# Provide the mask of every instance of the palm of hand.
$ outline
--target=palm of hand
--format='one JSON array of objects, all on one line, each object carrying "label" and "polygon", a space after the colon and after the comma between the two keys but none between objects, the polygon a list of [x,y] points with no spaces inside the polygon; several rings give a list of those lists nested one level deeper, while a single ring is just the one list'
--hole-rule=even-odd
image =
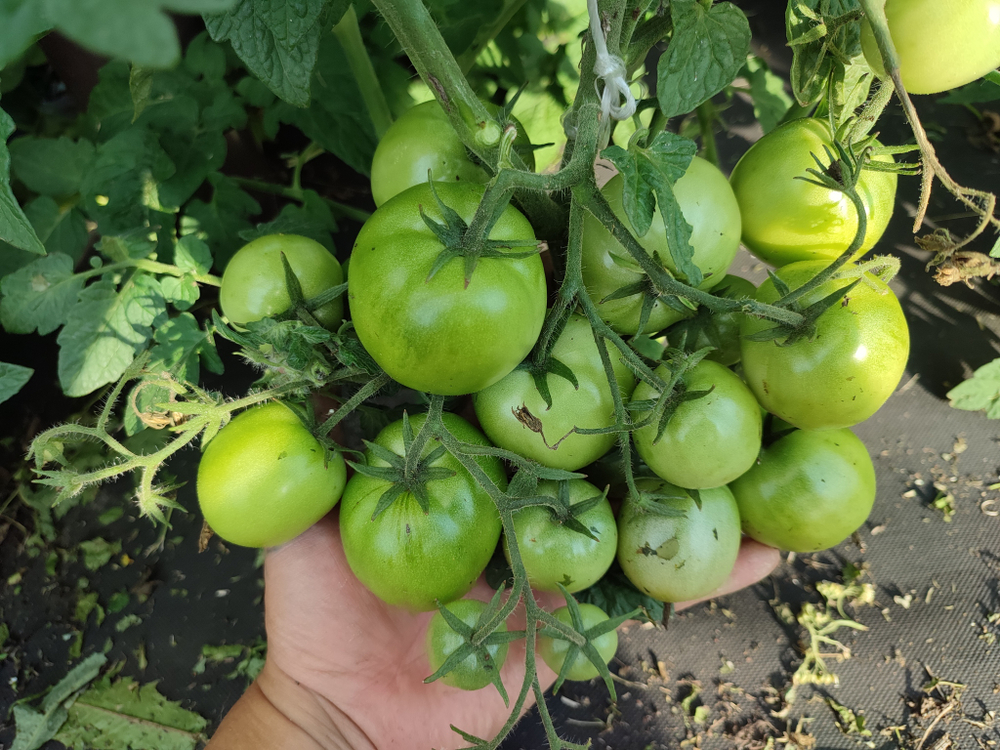
[{"label": "palm of hand", "polygon": [[[380,750],[395,748],[459,748],[468,744],[449,728],[452,724],[478,737],[492,738],[505,722],[510,712],[493,687],[467,693],[438,681],[425,685],[422,680],[432,672],[424,652],[424,640],[431,613],[410,613],[382,603],[355,578],[346,562],[336,521],[330,515],[296,540],[268,554],[265,564],[265,605],[269,664],[330,701],[346,714]],[[523,640],[513,643],[501,674],[509,695],[515,700],[525,672]],[[539,659],[539,678],[544,689],[556,677]],[[492,592],[481,582],[470,596],[488,601]],[[510,627],[522,627],[511,621]]]}]

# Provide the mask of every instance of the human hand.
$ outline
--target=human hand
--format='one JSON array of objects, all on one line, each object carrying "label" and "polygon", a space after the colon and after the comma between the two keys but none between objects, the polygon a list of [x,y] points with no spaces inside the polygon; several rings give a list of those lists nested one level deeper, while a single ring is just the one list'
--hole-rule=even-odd
[{"label": "human hand", "polygon": [[[268,552],[265,562],[265,609],[268,640],[267,665],[255,685],[277,709],[314,739],[319,747],[456,749],[467,745],[449,725],[481,737],[494,737],[510,713],[494,687],[468,693],[436,681],[425,685],[422,680],[432,672],[423,649],[427,625],[433,613],[412,613],[387,605],[372,594],[353,576],[346,562],[334,512],[289,544]],[[745,539],[728,582],[705,600],[737,590],[766,577],[779,562],[777,550]],[[517,696],[524,677],[524,640],[513,642],[500,675],[510,696]],[[539,658],[538,679],[544,690],[554,682],[556,676]],[[560,595],[539,593],[536,599],[549,611],[564,603]],[[468,596],[488,601],[493,592],[481,580]],[[225,750],[224,738],[228,717],[213,740],[212,750]],[[512,629],[523,629],[523,613],[516,612],[507,625]],[[677,603],[679,610],[696,602]]]}]

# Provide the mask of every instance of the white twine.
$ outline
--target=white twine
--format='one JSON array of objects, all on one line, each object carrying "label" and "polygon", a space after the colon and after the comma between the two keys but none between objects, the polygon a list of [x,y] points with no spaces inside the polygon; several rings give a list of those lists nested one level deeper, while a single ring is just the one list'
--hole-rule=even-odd
[{"label": "white twine", "polygon": [[[588,0],[588,8],[591,30],[596,52],[594,71],[598,78],[595,84],[602,103],[602,116],[606,120],[608,116],[620,121],[630,118],[635,112],[637,104],[626,79],[627,69],[621,57],[609,54],[596,0]],[[603,93],[599,85],[600,81],[604,82]],[[623,96],[625,100],[624,106],[620,103]]]}]

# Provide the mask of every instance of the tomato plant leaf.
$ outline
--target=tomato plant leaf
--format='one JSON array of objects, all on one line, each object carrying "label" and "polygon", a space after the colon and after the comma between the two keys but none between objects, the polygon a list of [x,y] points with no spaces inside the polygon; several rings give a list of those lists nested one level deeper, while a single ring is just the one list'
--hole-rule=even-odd
[{"label": "tomato plant leaf", "polygon": [[298,234],[315,240],[332,252],[335,250],[330,234],[337,231],[337,223],[328,204],[314,190],[304,190],[301,205],[289,204],[284,206],[276,218],[271,221],[260,224],[255,228],[241,231],[239,236],[247,242],[272,234]]},{"label": "tomato plant leaf", "polygon": [[158,692],[155,682],[139,686],[131,677],[113,681],[106,676],[83,692],[69,708],[67,720],[54,738],[73,749],[127,747],[137,750],[193,750],[205,739],[202,733],[208,722],[196,713],[182,708],[179,703],[169,700]]},{"label": "tomato plant leaf", "polygon": [[788,43],[794,53],[790,76],[793,94],[799,104],[806,106],[818,100],[827,91],[827,83],[836,68],[845,66],[841,60],[852,59],[861,54],[860,35],[860,6],[857,0],[790,0],[786,12],[786,31]]},{"label": "tomato plant leaf", "polygon": [[19,1],[0,3],[0,28],[4,29],[0,37],[0,70],[16,60],[28,49],[37,36],[52,28],[45,13],[41,2]]},{"label": "tomato plant leaf", "polygon": [[220,42],[228,40],[236,53],[252,73],[263,82],[280,98],[295,106],[306,107],[310,100],[310,80],[316,60],[322,30],[319,21],[327,4],[325,0],[237,0],[236,5],[224,13],[204,15],[205,25],[214,41]]},{"label": "tomato plant leaf", "polygon": [[14,120],[0,108],[0,240],[23,250],[41,255],[45,253],[44,247],[14,196],[9,184],[10,176],[11,158],[6,142],[15,129]]},{"label": "tomato plant leaf", "polygon": [[949,391],[947,395],[952,407],[960,410],[977,411],[984,410],[989,419],[1000,419],[1000,359],[996,359],[991,362],[977,369],[971,377]]},{"label": "tomato plant leaf", "polygon": [[939,102],[967,106],[1000,100],[1000,79],[987,77],[978,81],[953,90],[938,100]]},{"label": "tomato plant leaf", "polygon": [[592,604],[604,610],[609,617],[614,618],[624,615],[640,607],[650,621],[658,622],[662,619],[664,607],[663,603],[641,593],[625,576],[616,562],[600,581],[589,588],[575,594],[578,601]]},{"label": "tomato plant leaf", "polygon": [[[617,145],[612,145],[602,151],[602,155],[614,164],[623,180],[623,207],[636,235],[642,237],[647,233],[651,224],[655,206],[655,197],[638,168],[638,157],[636,153],[628,151]],[[633,265],[635,261],[628,256],[627,261]]]},{"label": "tomato plant leaf", "polygon": [[65,324],[85,282],[73,274],[73,259],[66,255],[54,254],[39,259],[5,277],[0,284],[0,292],[3,298],[0,308],[0,322],[9,333],[31,333],[37,330],[40,336],[50,333]]},{"label": "tomato plant leaf", "polygon": [[312,99],[307,109],[295,107],[290,103],[280,102],[275,105],[272,116],[279,120],[296,126],[311,139],[335,155],[361,174],[369,175],[377,140],[375,131],[357,83],[350,70],[345,53],[335,35],[326,33],[320,41],[316,63],[312,78]]},{"label": "tomato plant leaf", "polygon": [[750,28],[745,14],[730,2],[722,2],[707,9],[697,0],[671,0],[670,11],[674,29],[670,44],[657,64],[657,96],[662,113],[668,117],[689,112],[716,94],[733,81],[737,73],[745,63],[750,50]]},{"label": "tomato plant leaf", "polygon": [[152,326],[166,316],[166,305],[158,280],[145,274],[137,274],[117,291],[110,280],[99,281],[80,292],[79,298],[57,340],[60,347],[58,369],[60,382],[67,396],[83,396],[106,384],[116,381],[152,337]]},{"label": "tomato plant leaf", "polygon": [[34,372],[33,369],[18,365],[0,362],[0,405],[18,393],[29,380]]},{"label": "tomato plant leaf", "polygon": [[187,205],[184,217],[188,231],[195,231],[208,243],[217,269],[223,269],[230,258],[244,244],[239,233],[253,229],[249,217],[259,214],[261,210],[259,203],[250,195],[240,188],[236,181],[219,173],[209,174],[208,181],[213,189],[211,200],[207,203],[195,198]]},{"label": "tomato plant leaf", "polygon": [[750,88],[750,95],[753,102],[754,114],[766,134],[775,128],[794,103],[792,97],[786,93],[783,79],[771,71],[764,60],[756,56],[750,56],[740,74],[748,80]]},{"label": "tomato plant leaf", "polygon": [[79,192],[84,176],[91,167],[95,157],[94,145],[88,140],[82,138],[76,141],[64,136],[57,138],[43,138],[29,135],[15,140],[10,144],[11,167],[14,175],[32,191],[49,196],[68,196]]}]

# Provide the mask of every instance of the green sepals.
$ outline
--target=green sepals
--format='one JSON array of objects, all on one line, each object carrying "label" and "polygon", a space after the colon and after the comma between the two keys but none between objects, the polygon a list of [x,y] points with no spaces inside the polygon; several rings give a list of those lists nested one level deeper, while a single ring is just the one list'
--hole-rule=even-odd
[{"label": "green sepals", "polygon": [[627,408],[634,413],[649,412],[647,417],[635,425],[637,429],[654,423],[658,425],[654,444],[660,440],[667,425],[681,403],[701,398],[711,393],[713,389],[697,391],[687,391],[681,379],[684,374],[703,360],[714,348],[705,347],[694,352],[689,353],[673,348],[667,348],[664,352],[664,361],[671,374],[670,380],[666,382],[657,398],[630,402]]},{"label": "green sepals", "polygon": [[283,250],[280,254],[284,274],[286,290],[290,300],[290,308],[293,309],[304,303],[304,297],[300,283],[298,279],[290,265]]},{"label": "green sepals", "polygon": [[312,312],[337,299],[347,291],[348,287],[347,281],[341,284],[325,290],[316,296],[305,301],[306,309]]},{"label": "green sepals", "polygon": [[609,487],[606,487],[602,494],[587,499],[574,505],[570,505],[568,482],[562,481],[558,483],[557,496],[560,507],[560,511],[550,508],[551,519],[554,524],[561,525],[571,530],[581,534],[596,542],[601,541],[578,518],[597,506],[601,502],[606,500]]},{"label": "green sepals", "polygon": [[772,270],[768,268],[767,272],[768,276],[779,295],[779,298],[785,298],[791,291],[787,284]]},{"label": "green sepals", "polygon": [[[850,284],[835,291],[800,311],[805,319],[802,324],[795,326],[777,324],[773,327],[742,337],[748,341],[759,342],[776,341],[780,347],[791,345],[803,339],[811,339],[815,334],[815,322],[823,313],[842,301],[850,291],[863,280],[860,276]],[[778,306],[790,307],[794,301],[789,302],[789,295],[798,299],[800,289],[787,293],[774,304]]]},{"label": "green sepals", "polygon": [[[420,205],[420,214],[425,224],[435,235],[443,246],[433,263],[426,279],[427,283],[452,259],[459,257],[464,258],[464,287],[468,287],[473,273],[480,258],[510,259],[519,259],[539,254],[538,241],[534,239],[516,240],[484,240],[479,247],[470,248],[466,240],[469,226],[459,214],[441,200],[428,173],[428,183],[444,220],[443,223],[430,218]],[[518,253],[504,253],[499,248],[530,247],[534,250]]]},{"label": "green sepals", "polygon": [[696,286],[704,280],[701,271],[692,261],[694,251],[690,244],[692,228],[684,218],[673,192],[673,185],[684,175],[697,151],[694,141],[666,131],[657,134],[647,147],[642,148],[634,141],[627,151],[618,146],[609,146],[600,153],[615,164],[623,178],[623,207],[636,236],[644,236],[651,226],[655,204],[659,209],[664,225],[669,252],[675,266],[688,284]]},{"label": "green sepals", "polygon": [[509,706],[508,694],[500,678],[500,669],[493,666],[493,660],[488,650],[488,646],[508,644],[525,636],[524,631],[501,631],[495,630],[484,637],[479,635],[480,631],[491,622],[503,604],[502,597],[505,588],[502,584],[497,590],[487,607],[480,613],[475,626],[469,626],[438,600],[437,603],[439,612],[452,630],[463,637],[465,641],[459,648],[452,652],[436,672],[424,679],[425,685],[446,675],[471,656],[476,656],[490,673],[491,682],[496,688],[507,706]]},{"label": "green sepals", "polygon": [[547,624],[540,632],[551,638],[569,641],[570,645],[558,677],[553,687],[553,692],[557,692],[564,682],[569,671],[582,653],[596,668],[604,681],[612,701],[617,700],[614,684],[608,667],[592,643],[593,639],[612,631],[628,620],[643,616],[643,609],[637,608],[623,615],[600,622],[589,629],[585,629],[578,602],[561,583],[557,584],[567,603],[567,608],[571,617],[573,630],[587,641],[582,646],[572,642],[566,634]]},{"label": "green sepals", "polygon": [[547,410],[551,408],[553,403],[550,389],[548,385],[548,378],[549,374],[565,379],[573,385],[574,389],[579,389],[579,382],[572,370],[566,365],[554,357],[548,356],[540,366],[530,362],[527,367],[532,378],[535,386],[546,405]]}]

